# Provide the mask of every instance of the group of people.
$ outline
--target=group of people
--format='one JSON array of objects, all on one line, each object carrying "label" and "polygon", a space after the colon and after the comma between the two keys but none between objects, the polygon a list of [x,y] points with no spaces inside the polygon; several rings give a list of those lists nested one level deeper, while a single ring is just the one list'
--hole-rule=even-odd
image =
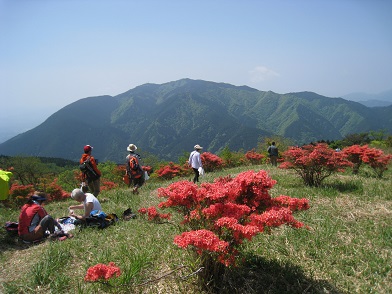
[{"label": "group of people", "polygon": [[[63,238],[72,237],[72,235],[64,232],[62,226],[49,214],[47,212],[43,206],[43,204],[47,199],[45,193],[36,191],[34,195],[30,196],[26,204],[22,206],[18,222],[18,234],[21,239],[27,243],[38,241],[44,239],[49,236]],[[71,198],[80,203],[81,204],[69,206],[69,215],[75,219],[84,220],[89,217],[91,212],[95,210],[102,210],[100,202],[92,193],[84,192],[80,189],[74,189],[71,194]],[[73,210],[83,210],[83,214],[78,214]]]},{"label": "group of people", "polygon": [[[69,238],[70,234],[64,233],[60,224],[44,209],[43,204],[47,199],[45,193],[36,191],[34,195],[30,196],[26,204],[22,206],[18,223],[18,234],[21,239],[27,243],[41,240],[49,236],[65,236]],[[97,197],[100,192],[100,178],[102,174],[97,165],[97,161],[92,155],[93,146],[87,145],[84,148],[84,152],[80,160],[80,164],[88,160],[92,168],[97,176],[91,178],[88,173],[82,173],[82,179],[84,184],[80,188],[74,189],[71,193],[71,198],[80,204],[69,206],[69,216],[82,221],[89,217],[92,211],[102,211],[102,207]],[[137,145],[131,144],[126,148],[129,153],[125,160],[127,161],[126,176],[130,179],[129,186],[133,185],[133,192],[138,193],[138,188],[142,186],[145,180],[145,173],[143,170],[140,155],[136,153]],[[131,167],[131,162],[136,163],[136,168]],[[74,211],[76,210],[83,210],[81,214]]]},{"label": "group of people", "polygon": [[[19,220],[18,232],[21,239],[27,242],[32,242],[45,238],[48,234],[52,235],[56,232],[62,232],[62,227],[53,217],[46,212],[42,205],[46,199],[46,195],[41,192],[35,192],[21,209]],[[100,180],[101,172],[98,168],[96,159],[91,155],[93,147],[87,144],[84,148],[84,153],[80,160],[80,164],[88,159],[98,177],[93,179],[89,178],[86,174],[83,174],[83,180],[91,193],[84,189],[83,186],[79,189],[74,189],[71,194],[71,198],[80,204],[69,206],[69,216],[79,220],[84,220],[89,217],[92,211],[101,211],[102,207],[97,197],[100,192]],[[145,183],[145,173],[143,169],[140,155],[136,153],[137,146],[133,144],[129,144],[126,151],[130,152],[126,158],[126,175],[129,179],[128,186],[133,186],[133,194],[138,193],[138,189]],[[193,169],[194,173],[193,182],[195,183],[199,182],[200,173],[204,172],[201,157],[201,152],[203,148],[198,143],[190,154],[188,161],[189,166]],[[267,149],[268,154],[269,153],[271,164],[277,166],[278,150],[274,141]],[[75,210],[83,210],[82,214],[75,213]]]},{"label": "group of people", "polygon": [[[145,172],[143,169],[140,155],[136,153],[137,147],[135,144],[129,144],[127,150],[129,153],[126,158],[126,173],[125,177],[127,180],[128,187],[133,186],[133,193],[136,194],[138,193],[138,189],[144,184],[145,180]],[[79,162],[81,164],[87,160],[91,163],[91,166],[94,171],[95,176],[92,176],[88,173],[82,173],[82,180],[83,182],[82,187],[82,191],[85,192],[89,191],[96,197],[98,197],[100,190],[100,178],[102,174],[97,165],[97,161],[92,154],[93,147],[87,144],[84,148],[84,153],[81,158]]]}]

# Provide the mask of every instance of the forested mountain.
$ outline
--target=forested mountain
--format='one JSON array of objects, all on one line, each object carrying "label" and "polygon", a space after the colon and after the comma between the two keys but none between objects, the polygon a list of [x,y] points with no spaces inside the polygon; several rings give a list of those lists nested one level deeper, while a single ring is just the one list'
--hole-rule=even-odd
[{"label": "forested mountain", "polygon": [[194,144],[201,144],[208,151],[215,153],[228,145],[231,150],[250,150],[256,146],[261,137],[277,135],[291,138],[297,145],[314,141],[339,139],[348,134],[366,132],[373,130],[383,130],[392,134],[392,106],[369,108],[361,104],[339,98],[330,98],[309,92],[281,94],[261,91],[245,86],[238,87],[228,84],[186,79],[162,84],[144,84],[117,96],[104,96],[84,98],[68,105],[52,115],[42,124],[5,142],[0,145],[0,155],[27,155],[63,158],[73,160],[79,160],[84,145],[89,144],[95,147],[93,153],[100,161],[110,160],[122,163],[127,153],[126,148],[130,143],[134,143],[143,151],[147,151],[167,160],[177,160],[183,153],[191,151]]}]

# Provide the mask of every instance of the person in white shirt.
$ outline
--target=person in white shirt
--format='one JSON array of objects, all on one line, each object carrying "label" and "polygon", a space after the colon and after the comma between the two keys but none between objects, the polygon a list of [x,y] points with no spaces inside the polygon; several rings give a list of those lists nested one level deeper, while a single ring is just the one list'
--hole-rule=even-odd
[{"label": "person in white shirt", "polygon": [[188,162],[190,167],[192,167],[193,170],[195,175],[193,181],[195,183],[199,181],[199,168],[202,167],[202,163],[200,153],[200,151],[204,148],[197,144],[194,147],[195,150],[191,152]]},{"label": "person in white shirt", "polygon": [[[71,194],[71,198],[82,204],[77,205],[73,205],[69,207],[70,215],[71,216],[77,219],[84,220],[88,217],[89,217],[91,212],[94,210],[103,210],[99,201],[93,194],[89,193],[85,193],[80,189],[74,189]],[[81,215],[77,215],[74,211],[74,209],[83,209],[85,214]]]}]

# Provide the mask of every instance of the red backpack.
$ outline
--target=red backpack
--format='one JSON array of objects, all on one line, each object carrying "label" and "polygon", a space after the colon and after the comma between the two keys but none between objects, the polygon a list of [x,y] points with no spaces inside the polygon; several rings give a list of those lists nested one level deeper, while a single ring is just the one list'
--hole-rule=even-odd
[{"label": "red backpack", "polygon": [[140,178],[143,174],[143,170],[139,163],[137,156],[133,155],[129,155],[129,159],[127,163],[127,173],[130,178]]}]

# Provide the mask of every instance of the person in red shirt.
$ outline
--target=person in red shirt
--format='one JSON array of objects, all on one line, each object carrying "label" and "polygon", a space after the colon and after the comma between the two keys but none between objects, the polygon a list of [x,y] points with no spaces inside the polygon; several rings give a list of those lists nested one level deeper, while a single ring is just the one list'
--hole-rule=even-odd
[{"label": "person in red shirt", "polygon": [[46,200],[45,193],[37,193],[30,197],[26,204],[22,206],[21,212],[19,216],[18,228],[18,232],[19,236],[22,240],[30,242],[39,240],[47,236],[45,231],[49,231],[52,235],[55,230],[56,225],[61,232],[61,227],[46,211],[41,204]]},{"label": "person in red shirt", "polygon": [[[97,197],[100,192],[100,182],[101,172],[98,168],[97,166],[97,162],[93,156],[91,154],[93,147],[89,145],[85,145],[87,146],[84,146],[84,153],[81,158],[79,163],[81,164],[88,159],[89,159],[92,167],[94,171],[94,174],[91,174],[83,173],[82,176],[83,181],[87,183],[90,193]],[[86,190],[82,192],[87,192]]]}]

